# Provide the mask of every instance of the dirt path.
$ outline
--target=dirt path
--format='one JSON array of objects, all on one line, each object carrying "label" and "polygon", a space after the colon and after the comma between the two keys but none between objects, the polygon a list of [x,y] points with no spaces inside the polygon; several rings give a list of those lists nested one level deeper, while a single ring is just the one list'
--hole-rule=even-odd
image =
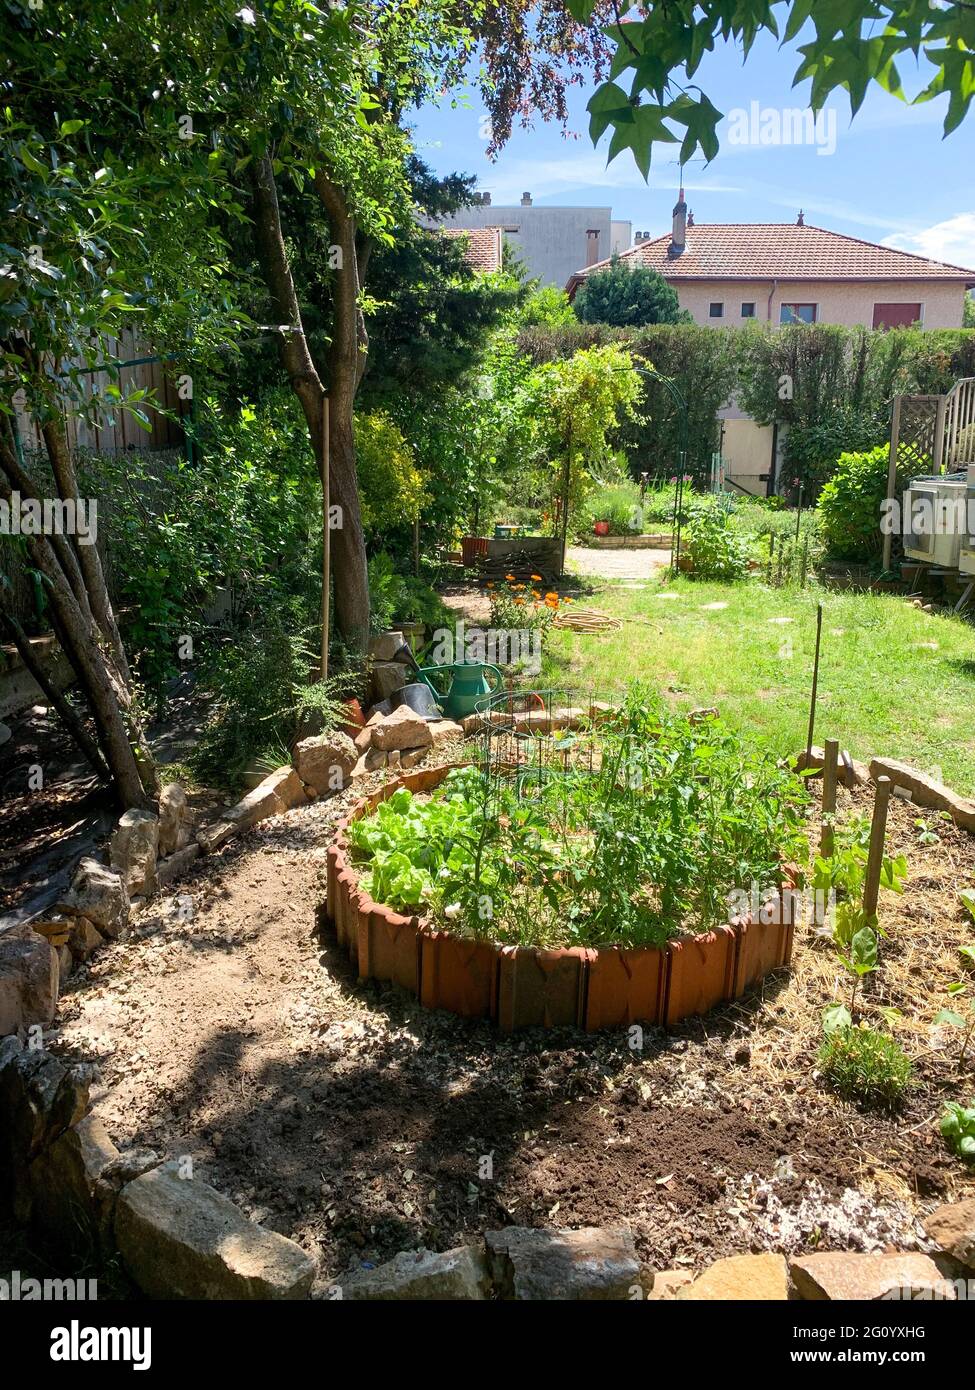
[{"label": "dirt path", "polygon": [[834,987],[820,950],[804,942],[792,976],[766,982],[764,992],[667,1035],[648,1028],[641,1053],[629,1050],[625,1034],[589,1036],[570,1030],[501,1037],[490,1027],[427,1011],[392,987],[360,986],[330,934],[315,931],[327,840],[344,806],[338,798],[266,824],[209,861],[138,921],[130,941],[108,948],[68,987],[54,1044],[62,1051],[101,1062],[96,1107],[119,1146],[149,1146],[164,1156],[192,1155],[197,1170],[261,1221],[300,1240],[330,1276],[410,1247],[450,1248],[475,1231],[503,1225],[629,1223],[644,1257],[656,1265],[701,1266],[714,1256],[757,1248],[909,1248],[922,1239],[916,1216],[964,1180],[932,1131],[936,1097],[922,1090],[897,1120],[865,1115],[825,1094],[814,1076],[821,989]]},{"label": "dirt path", "polygon": [[567,550],[568,567],[571,572],[584,576],[614,580],[648,580],[670,564],[670,551],[665,549],[623,549],[570,546]]}]

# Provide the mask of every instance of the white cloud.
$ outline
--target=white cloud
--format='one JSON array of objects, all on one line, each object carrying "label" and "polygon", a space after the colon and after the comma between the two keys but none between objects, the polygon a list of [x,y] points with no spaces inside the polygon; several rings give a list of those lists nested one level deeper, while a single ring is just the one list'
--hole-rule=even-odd
[{"label": "white cloud", "polygon": [[[675,191],[679,176],[677,169],[663,165],[651,171],[648,185],[626,151],[608,166],[604,152],[590,150],[577,154],[567,151],[564,159],[501,158],[497,164],[479,176],[479,186],[490,190],[495,204],[518,203],[524,190],[530,190],[535,201],[549,197],[562,198],[584,189],[631,190],[644,193],[663,189]],[[708,187],[708,191],[734,193],[740,191],[737,185],[708,182],[697,184],[685,169],[685,189]],[[585,201],[591,201],[591,193],[584,194]]]},{"label": "white cloud", "polygon": [[948,219],[916,232],[895,234],[886,238],[884,244],[902,250],[912,252],[967,268],[975,266],[975,211],[956,214]]}]

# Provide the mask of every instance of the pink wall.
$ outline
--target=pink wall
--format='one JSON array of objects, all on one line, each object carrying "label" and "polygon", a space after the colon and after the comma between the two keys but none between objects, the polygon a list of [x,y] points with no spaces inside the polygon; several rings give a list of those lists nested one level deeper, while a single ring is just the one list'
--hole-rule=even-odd
[{"label": "pink wall", "polygon": [[[670,282],[677,291],[681,306],[689,311],[698,324],[720,327],[739,327],[750,322],[741,316],[742,301],[754,301],[756,321],[778,324],[781,303],[814,303],[818,305],[817,321],[848,326],[864,325],[872,328],[874,303],[917,302],[922,303],[922,324],[926,329],[962,327],[965,290],[964,282],[910,281],[845,282],[822,281],[782,282],[774,289],[771,281],[684,281],[676,278]],[[724,318],[714,319],[708,315],[711,301],[723,301]],[[769,317],[769,292],[773,292]]]}]

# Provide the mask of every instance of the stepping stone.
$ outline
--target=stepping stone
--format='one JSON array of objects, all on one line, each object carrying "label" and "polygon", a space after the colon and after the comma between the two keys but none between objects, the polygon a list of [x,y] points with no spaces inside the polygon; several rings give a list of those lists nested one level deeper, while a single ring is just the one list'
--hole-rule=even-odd
[{"label": "stepping stone", "polygon": [[648,585],[641,583],[622,583],[618,586],[622,589],[634,591],[642,591],[646,589]]},{"label": "stepping stone", "polygon": [[773,617],[767,620],[770,624],[783,625],[792,623],[794,619],[787,616],[781,616],[777,617]]},{"label": "stepping stone", "polygon": [[726,602],[713,602],[701,606],[703,611],[714,611],[726,609],[730,605]]},{"label": "stepping stone", "polygon": [[653,596],[654,598],[662,600],[675,600],[681,597],[678,593],[666,592],[664,593],[660,593]]},{"label": "stepping stone", "polygon": [[841,636],[846,634],[846,629],[840,628],[834,628],[830,630],[832,635]]}]

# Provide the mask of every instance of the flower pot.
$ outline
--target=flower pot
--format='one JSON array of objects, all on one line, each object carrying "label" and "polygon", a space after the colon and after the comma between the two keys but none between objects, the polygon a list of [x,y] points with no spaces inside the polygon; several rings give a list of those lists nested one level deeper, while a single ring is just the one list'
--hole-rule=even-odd
[{"label": "flower pot", "polygon": [[358,698],[351,698],[341,702],[349,715],[345,723],[339,724],[339,730],[354,739],[365,724],[365,717]]},{"label": "flower pot", "polygon": [[593,525],[594,534],[598,536],[608,536],[610,528],[610,522],[602,520],[596,520]]},{"label": "flower pot", "polygon": [[419,933],[420,961],[420,1003],[425,1008],[446,1010],[468,1018],[493,1018],[497,1012],[498,974],[500,948],[496,942],[460,938],[448,932],[425,927]]},{"label": "flower pot", "polygon": [[596,949],[590,962],[585,1014],[586,1031],[625,1026],[635,1022],[659,1024],[663,1019],[669,958],[665,950],[651,947],[625,948],[610,946]]},{"label": "flower pot", "polygon": [[738,934],[730,926],[720,926],[712,932],[668,942],[667,950],[670,960],[664,1022],[669,1026],[688,1016],[706,1013],[720,1003],[733,997]]},{"label": "flower pot", "polygon": [[529,1027],[581,1026],[584,1017],[586,972],[595,951],[582,948],[548,949],[509,946],[501,949],[498,1003],[498,1023],[503,1033]]}]

